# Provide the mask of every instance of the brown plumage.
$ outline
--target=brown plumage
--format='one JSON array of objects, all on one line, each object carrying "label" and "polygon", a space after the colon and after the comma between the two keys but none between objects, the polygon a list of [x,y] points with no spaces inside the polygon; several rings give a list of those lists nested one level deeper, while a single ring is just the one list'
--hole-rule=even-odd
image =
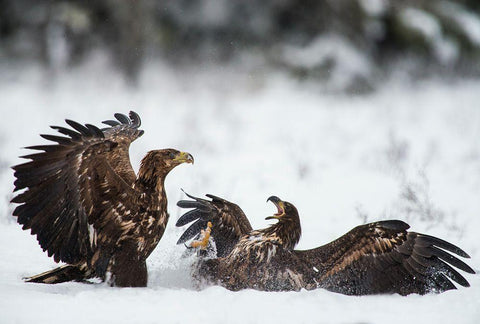
[{"label": "brown plumage", "polygon": [[97,277],[116,286],[147,286],[146,260],[156,246],[163,234],[169,217],[164,182],[166,175],[176,166],[182,163],[194,163],[190,154],[171,149],[149,151],[143,159],[137,177],[131,166],[128,153],[130,144],[144,133],[139,129],[141,122],[137,114],[131,111],[129,116],[115,114],[117,121],[104,121],[109,127],[102,130],[90,124],[82,125],[70,120],[65,121],[74,129],[52,126],[65,136],[40,135],[46,139],[56,143],[52,145],[43,145],[27,147],[42,152],[23,156],[31,161],[12,167],[15,171],[15,191],[21,191],[11,202],[19,204],[13,213],[24,230],[30,229],[32,235],[36,235],[40,246],[57,262],[63,261],[68,265],[28,278],[28,282],[57,283],[67,281],[82,281],[89,278]]},{"label": "brown plumage", "polygon": [[270,291],[281,291],[322,288],[332,291],[349,295],[359,295],[389,293],[397,293],[403,295],[414,293],[423,294],[430,292],[441,292],[456,288],[452,281],[466,287],[470,286],[468,281],[452,267],[471,273],[475,273],[469,266],[449,253],[454,253],[463,257],[470,257],[464,251],[450,243],[431,236],[407,231],[410,225],[398,220],[382,221],[358,226],[335,241],[317,248],[303,251],[294,249],[301,236],[301,228],[297,209],[291,203],[282,201],[277,197],[273,196],[269,198],[278,208],[278,212],[266,219],[277,219],[278,222],[264,229],[252,230],[247,218],[238,206],[223,199],[210,195],[211,201],[187,195],[194,200],[183,200],[178,202],[178,206],[185,208],[195,208],[182,216],[177,222],[177,226],[182,226],[195,220],[194,224],[187,229],[177,243],[183,243],[195,237],[199,238],[199,230],[206,227],[207,222],[213,223],[210,232],[212,245],[209,253],[199,253],[200,257],[194,266],[194,278],[212,284],[219,284],[231,290],[238,290],[248,288]]}]

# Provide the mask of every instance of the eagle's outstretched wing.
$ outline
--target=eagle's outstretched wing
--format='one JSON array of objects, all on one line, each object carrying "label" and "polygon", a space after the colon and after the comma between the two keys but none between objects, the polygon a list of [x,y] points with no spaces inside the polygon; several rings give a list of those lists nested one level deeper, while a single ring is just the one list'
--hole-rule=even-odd
[{"label": "eagle's outstretched wing", "polygon": [[241,208],[239,206],[224,199],[209,194],[205,195],[213,200],[202,199],[187,194],[187,196],[194,200],[181,200],[176,204],[182,208],[195,208],[186,213],[179,218],[176,224],[179,227],[195,221],[182,235],[176,243],[181,244],[198,235],[202,229],[206,228],[209,221],[212,223],[211,236],[215,242],[217,253],[217,257],[223,257],[229,254],[233,247],[238,242],[239,238],[248,233],[252,230],[251,225]]},{"label": "eagle's outstretched wing", "polygon": [[[130,164],[128,153],[130,143],[143,134],[140,125],[140,117],[135,113],[130,111],[130,118],[121,114],[114,114],[118,121],[105,121],[110,127],[102,130],[90,124],[82,125],[71,120],[65,121],[73,129],[51,126],[65,136],[42,135],[40,136],[57,144],[32,146],[26,148],[42,152],[23,156],[31,161],[13,167],[15,178],[15,191],[24,190],[11,200],[18,205],[13,213],[24,229],[31,229],[32,234],[37,235],[37,239],[42,248],[57,262],[61,261],[73,264],[84,260],[92,254],[93,247],[96,243],[98,233],[104,233],[110,230],[115,234],[121,230],[114,218],[133,206],[124,201],[126,196],[135,194],[132,185],[136,176]],[[117,229],[111,230],[114,225]]]},{"label": "eagle's outstretched wing", "polygon": [[409,225],[401,221],[395,220],[377,222],[358,226],[335,241],[315,249],[294,252],[299,259],[308,266],[310,272],[305,277],[313,277],[319,287],[344,294],[357,295],[385,293],[398,293],[404,295],[412,293],[424,294],[431,291],[440,292],[456,288],[452,280],[463,286],[469,287],[467,280],[452,267],[455,267],[469,273],[474,273],[473,269],[447,251],[469,259],[469,255],[456,246],[443,240],[430,236],[413,232],[407,232]]}]

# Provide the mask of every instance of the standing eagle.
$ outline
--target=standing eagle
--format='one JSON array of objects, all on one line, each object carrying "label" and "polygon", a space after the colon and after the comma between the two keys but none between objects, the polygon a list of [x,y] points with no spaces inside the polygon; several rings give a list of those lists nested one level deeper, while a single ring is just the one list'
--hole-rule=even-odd
[{"label": "standing eagle", "polygon": [[16,179],[14,192],[22,190],[11,202],[19,204],[12,213],[25,230],[30,229],[32,235],[36,235],[40,245],[56,262],[63,261],[66,265],[26,279],[28,282],[57,283],[68,281],[80,281],[96,277],[114,286],[127,287],[142,287],[147,285],[147,273],[146,260],[163,235],[169,216],[167,210],[167,200],[164,185],[165,177],[173,168],[182,163],[193,163],[193,158],[190,154],[171,149],[149,151],[143,159],[137,176],[132,168],[129,158],[129,144],[144,133],[139,129],[141,122],[136,112],[130,112],[129,117],[122,114],[115,114],[116,120],[104,121],[110,127],[101,129],[89,124],[83,125],[71,120],[65,122],[73,129],[51,126],[65,136],[40,135],[56,144],[32,146],[26,148],[42,152],[23,156],[31,161],[13,167]]},{"label": "standing eagle", "polygon": [[[235,204],[213,195],[206,195],[213,200],[201,199],[188,195],[192,200],[180,200],[178,206],[184,208],[194,208],[178,219],[177,226],[182,226],[195,221],[178,240],[178,244],[186,242],[196,236],[199,240],[193,241],[191,246],[201,249],[200,257],[194,265],[193,278],[209,283],[221,285],[230,290],[238,290],[248,288],[267,291],[282,291],[323,288],[331,291],[349,295],[360,295],[390,293],[405,295],[413,293],[424,294],[430,292],[441,292],[456,288],[452,280],[465,287],[469,286],[468,281],[451,266],[469,273],[475,273],[468,265],[451,255],[448,251],[469,259],[467,253],[450,243],[431,236],[407,231],[410,225],[398,220],[381,221],[359,226],[329,244],[309,250],[294,250],[301,236],[301,228],[298,212],[294,205],[273,196],[266,200],[273,202],[279,211],[265,219],[275,219],[279,221],[264,229],[253,230],[243,211]],[[213,255],[205,251],[207,247],[213,247]],[[209,245],[209,238],[214,241]]]}]

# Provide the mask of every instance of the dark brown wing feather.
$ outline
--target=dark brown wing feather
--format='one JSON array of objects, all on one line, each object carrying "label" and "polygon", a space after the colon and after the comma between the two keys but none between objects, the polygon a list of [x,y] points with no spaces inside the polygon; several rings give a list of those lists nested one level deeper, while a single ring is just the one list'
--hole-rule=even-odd
[{"label": "dark brown wing feather", "polygon": [[294,252],[310,269],[305,277],[312,277],[318,286],[329,290],[345,294],[356,295],[387,293],[398,293],[404,295],[412,293],[424,294],[431,291],[440,292],[456,288],[451,279],[464,287],[469,285],[466,279],[455,270],[453,266],[469,273],[475,273],[469,266],[446,251],[454,253],[464,257],[470,257],[463,250],[447,242],[434,237],[413,232],[407,232],[409,226],[401,221],[392,220],[367,224],[357,227],[338,239],[328,244],[315,249]]},{"label": "dark brown wing feather", "polygon": [[[107,160],[116,173],[124,179],[128,184],[132,184],[136,180],[136,176],[131,164],[129,156],[129,146],[134,140],[143,135],[144,131],[138,129],[141,125],[140,117],[136,113],[131,111],[128,117],[118,113],[114,116],[122,123],[112,127],[103,129],[102,130],[106,139],[111,140],[118,144],[117,149],[108,153],[107,154]],[[104,121],[103,123],[107,124],[112,121]]]},{"label": "dark brown wing feather", "polygon": [[[23,156],[31,161],[12,167],[15,171],[15,191],[24,190],[11,200],[19,204],[13,213],[19,223],[23,225],[23,229],[31,229],[31,233],[36,235],[41,247],[58,262],[75,263],[82,261],[92,253],[91,237],[94,233],[89,228],[89,223],[95,224],[94,217],[101,217],[96,211],[100,189],[105,184],[99,179],[112,169],[111,179],[116,175],[118,183],[124,182],[129,185],[133,183],[135,174],[129,162],[128,149],[131,142],[142,135],[143,131],[139,130],[140,122],[137,114],[130,112],[129,122],[118,123],[110,128],[101,130],[92,125],[82,125],[70,120],[65,121],[72,129],[54,126],[63,136],[41,135],[46,139],[57,143],[52,145],[40,145],[26,148],[42,152]],[[103,187],[103,191],[108,192],[108,188]],[[102,199],[108,199],[101,195]]]},{"label": "dark brown wing feather", "polygon": [[238,241],[240,237],[250,232],[252,228],[250,223],[239,206],[224,199],[209,194],[205,195],[213,200],[200,199],[187,194],[187,196],[194,200],[182,200],[177,203],[178,206],[184,208],[195,208],[182,215],[177,221],[176,226],[183,226],[191,222],[195,221],[182,235],[176,243],[181,244],[198,235],[201,229],[205,229],[209,220],[212,224],[211,237],[214,239],[217,252],[217,257],[223,257],[229,254],[232,249]]}]

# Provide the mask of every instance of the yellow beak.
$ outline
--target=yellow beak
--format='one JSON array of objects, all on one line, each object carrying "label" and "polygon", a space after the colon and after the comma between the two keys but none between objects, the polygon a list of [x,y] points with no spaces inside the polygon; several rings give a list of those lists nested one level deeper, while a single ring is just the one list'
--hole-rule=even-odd
[{"label": "yellow beak", "polygon": [[190,153],[186,152],[181,152],[175,157],[174,161],[181,163],[189,163],[193,164],[194,163],[194,159],[193,157]]},{"label": "yellow beak", "polygon": [[265,219],[267,220],[272,219],[278,219],[284,215],[285,215],[285,206],[284,202],[277,197],[276,196],[272,196],[268,198],[267,201],[270,201],[277,207],[278,211],[274,215],[266,217]]}]

